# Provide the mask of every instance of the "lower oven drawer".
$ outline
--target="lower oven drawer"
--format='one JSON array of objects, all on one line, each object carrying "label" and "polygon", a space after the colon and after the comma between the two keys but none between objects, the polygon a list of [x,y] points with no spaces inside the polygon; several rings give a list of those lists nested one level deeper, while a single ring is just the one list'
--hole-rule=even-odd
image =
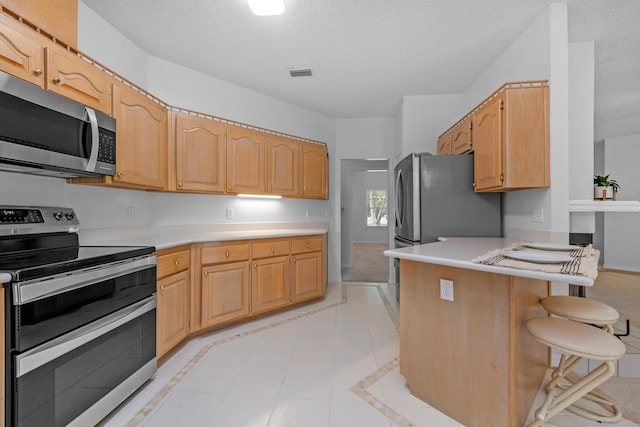
[{"label": "lower oven drawer", "polygon": [[156,348],[156,295],[144,300],[22,354],[14,356],[14,374],[13,425],[26,426],[39,426],[94,425],[151,376],[156,366],[155,352]]}]

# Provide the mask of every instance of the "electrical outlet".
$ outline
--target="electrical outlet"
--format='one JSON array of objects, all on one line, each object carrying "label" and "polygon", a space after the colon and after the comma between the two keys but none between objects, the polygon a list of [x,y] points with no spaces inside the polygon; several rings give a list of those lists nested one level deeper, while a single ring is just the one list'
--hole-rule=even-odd
[{"label": "electrical outlet", "polygon": [[134,207],[127,207],[126,215],[127,221],[132,221],[134,218]]},{"label": "electrical outlet", "polygon": [[305,217],[308,217],[306,218],[310,217],[310,209],[306,209],[305,213]]},{"label": "electrical outlet", "polygon": [[538,208],[540,209],[534,209],[534,211],[532,214],[532,222],[542,223],[544,219],[544,212],[543,208]]},{"label": "electrical outlet", "polygon": [[454,294],[453,285],[454,285],[453,281],[445,279],[440,279],[440,298],[444,300],[453,301],[454,301]]},{"label": "electrical outlet", "polygon": [[234,218],[234,212],[233,208],[226,208],[226,218],[229,219],[229,220]]}]

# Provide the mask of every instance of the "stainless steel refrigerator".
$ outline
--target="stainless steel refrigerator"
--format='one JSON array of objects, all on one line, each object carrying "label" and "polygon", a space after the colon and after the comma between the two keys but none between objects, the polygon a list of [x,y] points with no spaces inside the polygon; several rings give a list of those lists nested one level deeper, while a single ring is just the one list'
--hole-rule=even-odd
[{"label": "stainless steel refrigerator", "polygon": [[[502,237],[501,204],[501,193],[475,193],[473,187],[473,154],[433,156],[428,153],[412,153],[399,162],[395,168],[395,248],[438,241],[437,237]],[[395,259],[396,281],[399,291],[399,261]]]}]

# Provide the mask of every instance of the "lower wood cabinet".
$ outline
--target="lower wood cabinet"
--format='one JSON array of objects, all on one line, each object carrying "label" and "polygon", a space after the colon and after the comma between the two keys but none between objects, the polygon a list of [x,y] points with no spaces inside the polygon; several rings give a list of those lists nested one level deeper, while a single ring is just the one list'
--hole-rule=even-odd
[{"label": "lower wood cabinet", "polygon": [[295,303],[315,298],[322,296],[324,292],[322,266],[322,252],[313,252],[304,254],[292,255],[292,302]]},{"label": "lower wood cabinet", "polygon": [[251,310],[252,314],[256,314],[288,305],[290,302],[289,272],[290,256],[283,256],[254,260],[252,265],[251,296]]},{"label": "lower wood cabinet", "polygon": [[190,253],[189,246],[182,246],[157,252],[157,310],[156,349],[157,357],[161,357],[181,342],[189,335],[190,329],[189,319],[190,315]]},{"label": "lower wood cabinet", "polygon": [[184,271],[159,280],[158,282],[157,303],[157,357],[161,357],[187,337],[189,333],[189,271]]},{"label": "lower wood cabinet", "polygon": [[249,284],[250,274],[248,261],[244,261],[203,267],[201,281],[201,299],[200,303],[201,313],[201,327],[206,328],[249,316]]}]

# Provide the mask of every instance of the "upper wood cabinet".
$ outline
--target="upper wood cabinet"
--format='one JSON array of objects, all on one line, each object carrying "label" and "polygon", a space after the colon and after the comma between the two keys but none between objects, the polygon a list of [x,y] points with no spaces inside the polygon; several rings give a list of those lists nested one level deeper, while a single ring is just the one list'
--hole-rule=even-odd
[{"label": "upper wood cabinet", "polygon": [[468,115],[456,124],[450,131],[451,149],[452,154],[463,154],[472,151],[472,116]]},{"label": "upper wood cabinet", "polygon": [[257,194],[265,194],[265,174],[266,158],[267,138],[266,134],[248,129],[232,126],[228,126],[227,131],[227,192],[236,194],[240,193]]},{"label": "upper wood cabinet", "polygon": [[295,197],[299,195],[300,181],[300,142],[277,136],[268,136],[267,155],[267,193],[276,195],[289,196]]},{"label": "upper wood cabinet", "polygon": [[116,162],[116,175],[113,179],[116,183],[161,190],[166,188],[167,154],[167,110],[161,105],[132,89],[119,84],[113,84],[113,113],[116,119],[117,137]]},{"label": "upper wood cabinet", "polygon": [[78,0],[57,0],[53,1],[33,0],[0,0],[0,3],[16,14],[26,19],[35,25],[70,46],[77,47],[78,21]]},{"label": "upper wood cabinet", "polygon": [[328,154],[325,145],[307,143],[301,143],[301,189],[300,193],[301,197],[308,198],[328,199]]},{"label": "upper wood cabinet", "polygon": [[44,44],[35,39],[32,34],[29,34],[24,27],[13,19],[0,12],[0,70],[42,87],[44,87]]},{"label": "upper wood cabinet", "polygon": [[447,132],[443,134],[438,138],[437,145],[437,155],[446,155],[451,154],[451,131],[447,131]]},{"label": "upper wood cabinet", "polygon": [[473,112],[473,135],[475,191],[506,191],[550,186],[549,151],[549,122],[548,85],[507,84]]},{"label": "upper wood cabinet", "polygon": [[111,115],[111,78],[106,74],[81,58],[62,48],[53,45],[46,48],[46,84],[44,88]]},{"label": "upper wood cabinet", "polygon": [[170,181],[169,190],[220,193],[225,193],[226,171],[226,161],[225,142],[226,128],[223,124],[203,118],[179,113],[173,113],[173,135],[175,142],[172,146],[171,154],[174,160],[171,162],[175,169],[175,175]]}]

